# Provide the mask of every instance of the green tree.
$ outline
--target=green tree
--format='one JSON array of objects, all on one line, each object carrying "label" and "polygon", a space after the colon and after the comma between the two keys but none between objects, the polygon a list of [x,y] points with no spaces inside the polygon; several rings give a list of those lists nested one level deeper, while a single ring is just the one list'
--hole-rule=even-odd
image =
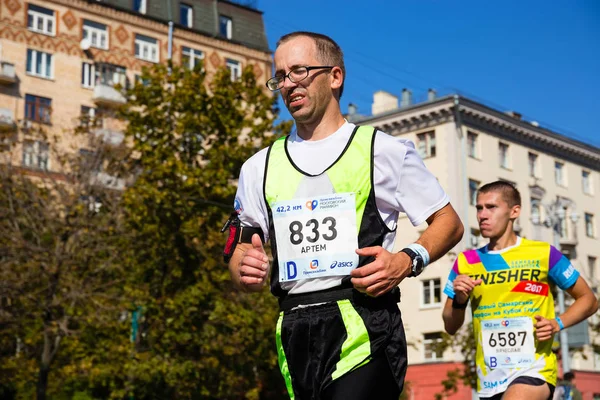
[{"label": "green tree", "polygon": [[127,359],[117,366],[109,360],[94,379],[94,387],[111,386],[111,397],[161,398],[236,399],[280,398],[284,390],[277,366],[273,333],[279,308],[267,290],[255,295],[242,294],[232,288],[227,267],[221,256],[226,236],[219,231],[232,209],[237,179],[242,163],[259,149],[290,128],[289,122],[273,127],[277,114],[276,99],[257,84],[250,65],[244,70],[241,79],[232,82],[228,70],[219,70],[208,82],[202,68],[191,70],[175,66],[158,65],[143,72],[142,81],[127,92],[128,103],[120,112],[127,124],[125,138],[130,150],[120,162],[123,175],[135,175],[135,181],[124,193],[125,219],[134,239],[122,260],[129,274],[128,292],[134,299],[134,306],[142,310],[138,333],[134,338],[133,350]]},{"label": "green tree", "polygon": [[[83,156],[78,152],[72,151],[61,153],[56,138],[48,138],[42,129],[34,129],[29,133],[38,140],[40,146],[47,145],[51,154],[51,171],[45,170],[43,158],[37,158],[39,169],[25,168],[10,163],[15,158],[13,152],[24,143],[15,143],[9,152],[4,152],[0,172],[0,386],[7,397],[44,399],[50,394],[62,391],[61,382],[77,372],[70,366],[78,362],[77,353],[81,354],[81,338],[90,327],[114,322],[121,306],[123,273],[117,249],[125,238],[119,205],[120,193],[98,179],[98,172],[106,161],[105,156],[113,152],[98,137],[86,136],[96,151]],[[51,370],[56,378],[50,381]]]},{"label": "green tree", "polygon": [[472,321],[464,326],[453,336],[444,333],[442,342],[438,343],[439,350],[443,351],[449,348],[464,356],[461,367],[456,368],[447,372],[446,378],[441,381],[442,387],[442,391],[436,394],[436,399],[440,400],[457,392],[459,383],[476,390],[477,384],[477,375],[475,361],[476,344],[474,339]]}]

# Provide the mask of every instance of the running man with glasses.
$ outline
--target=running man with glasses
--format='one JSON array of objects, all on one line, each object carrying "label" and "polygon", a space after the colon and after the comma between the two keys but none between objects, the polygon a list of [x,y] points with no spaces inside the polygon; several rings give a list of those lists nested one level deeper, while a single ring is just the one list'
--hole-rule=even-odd
[{"label": "running man with glasses", "polygon": [[[276,341],[281,371],[291,399],[364,399],[397,400],[402,389],[407,365],[406,344],[399,308],[399,283],[406,277],[419,275],[427,264],[442,256],[461,239],[463,227],[447,196],[433,175],[428,172],[411,142],[390,136],[371,127],[358,127],[343,119],[339,103],[344,88],[345,70],[342,50],[331,38],[317,33],[295,32],[280,38],[274,55],[275,76],[267,81],[268,89],[281,92],[284,103],[295,121],[295,131],[254,155],[242,167],[230,232],[225,251],[234,285],[245,291],[260,291],[270,275],[271,292],[278,298],[281,312],[276,331]],[[427,221],[429,225],[418,241],[397,253],[391,253],[399,212],[406,213],[415,226]],[[263,248],[263,238],[271,241],[272,265]]]}]

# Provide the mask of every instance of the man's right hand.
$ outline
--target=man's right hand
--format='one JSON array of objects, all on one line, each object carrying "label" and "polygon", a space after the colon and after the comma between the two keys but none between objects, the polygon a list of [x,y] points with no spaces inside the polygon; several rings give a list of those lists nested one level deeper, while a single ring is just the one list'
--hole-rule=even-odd
[{"label": "man's right hand", "polygon": [[471,293],[475,286],[482,284],[482,279],[478,279],[474,280],[470,276],[466,275],[458,275],[455,279],[453,285],[455,296],[454,298],[457,303],[462,304],[467,302]]},{"label": "man's right hand", "polygon": [[265,284],[269,267],[269,259],[263,247],[259,234],[254,234],[252,237],[252,247],[246,250],[243,255],[240,265],[238,269],[240,277],[240,283],[247,288],[259,286],[261,287]]}]

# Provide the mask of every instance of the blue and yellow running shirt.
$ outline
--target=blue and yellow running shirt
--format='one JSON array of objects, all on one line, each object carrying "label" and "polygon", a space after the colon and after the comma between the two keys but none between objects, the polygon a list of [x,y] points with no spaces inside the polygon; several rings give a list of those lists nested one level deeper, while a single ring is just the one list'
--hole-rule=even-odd
[{"label": "blue and yellow running shirt", "polygon": [[474,335],[477,340],[476,361],[478,377],[478,391],[481,397],[489,397],[505,391],[510,383],[519,376],[527,376],[541,379],[556,386],[557,372],[556,356],[551,352],[552,340],[539,342],[535,337],[536,314],[548,319],[555,319],[554,302],[549,286],[550,281],[564,290],[573,286],[579,275],[568,259],[554,247],[544,242],[532,241],[518,237],[516,245],[499,251],[488,251],[487,247],[463,252],[457,258],[450,273],[444,292],[449,298],[454,299],[453,281],[459,274],[465,274],[474,279],[482,279],[482,283],[474,288],[470,298],[472,310]]}]

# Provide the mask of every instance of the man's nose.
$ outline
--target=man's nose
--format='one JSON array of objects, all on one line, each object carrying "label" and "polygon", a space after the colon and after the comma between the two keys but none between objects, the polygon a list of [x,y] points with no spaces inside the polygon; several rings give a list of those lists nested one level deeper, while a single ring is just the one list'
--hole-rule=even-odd
[{"label": "man's nose", "polygon": [[287,76],[285,76],[283,82],[282,90],[283,89],[288,89],[295,88],[297,85],[297,83],[292,82],[290,78]]}]

